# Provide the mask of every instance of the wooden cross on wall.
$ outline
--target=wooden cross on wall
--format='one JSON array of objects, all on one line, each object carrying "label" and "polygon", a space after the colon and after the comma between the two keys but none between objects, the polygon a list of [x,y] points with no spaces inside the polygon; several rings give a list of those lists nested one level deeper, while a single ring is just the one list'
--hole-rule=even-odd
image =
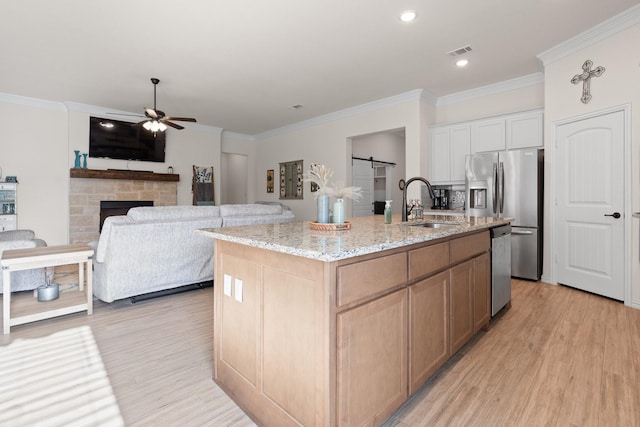
[{"label": "wooden cross on wall", "polygon": [[575,75],[571,80],[571,83],[578,84],[581,80],[583,83],[583,88],[582,95],[581,99],[582,103],[586,104],[590,101],[592,97],[590,93],[590,81],[592,77],[598,77],[604,73],[605,68],[601,66],[596,67],[595,69],[591,70],[593,63],[591,60],[586,60],[582,67],[583,73]]}]

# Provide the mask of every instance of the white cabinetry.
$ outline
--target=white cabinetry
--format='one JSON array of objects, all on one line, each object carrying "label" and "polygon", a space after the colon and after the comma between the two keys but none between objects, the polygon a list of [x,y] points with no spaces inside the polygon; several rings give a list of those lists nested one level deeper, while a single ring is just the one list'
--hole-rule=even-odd
[{"label": "white cabinetry", "polygon": [[543,147],[543,115],[542,111],[535,111],[526,113],[511,115],[506,118],[507,140],[507,149],[515,149],[539,147]]},{"label": "white cabinetry", "polygon": [[473,153],[499,151],[526,148],[543,147],[543,110],[533,110],[528,112],[517,113],[455,124],[434,127],[430,131],[429,159],[430,171],[430,183],[435,184],[452,184],[465,183],[465,156]]},{"label": "white cabinetry", "polygon": [[526,148],[543,147],[543,114],[542,109],[528,112],[501,116],[490,119],[478,121],[473,124],[473,140],[472,144],[473,152],[480,152],[497,151]]},{"label": "white cabinetry", "polygon": [[471,128],[469,124],[440,127],[432,130],[431,134],[430,155],[430,163],[431,167],[430,182],[434,184],[464,182],[465,178],[465,156],[470,154],[471,146]]},{"label": "white cabinetry", "polygon": [[501,151],[506,149],[506,125],[505,118],[491,118],[493,119],[478,121],[473,124],[473,152]]},{"label": "white cabinetry", "polygon": [[17,229],[17,210],[16,205],[17,183],[0,182],[0,231],[13,230]]}]

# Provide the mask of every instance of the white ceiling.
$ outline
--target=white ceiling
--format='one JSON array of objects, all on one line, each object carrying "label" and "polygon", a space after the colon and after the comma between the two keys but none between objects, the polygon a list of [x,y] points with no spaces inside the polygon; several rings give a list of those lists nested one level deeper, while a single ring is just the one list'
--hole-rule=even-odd
[{"label": "white ceiling", "polygon": [[[180,2],[165,0],[12,0],[3,2],[0,17],[0,92],[55,101],[66,101],[137,113],[154,102],[150,77],[159,77],[158,108],[173,116],[196,117],[200,123],[250,135],[420,88],[437,97],[540,72],[536,55],[638,4],[637,0],[258,0],[193,0]],[[457,69],[448,51],[467,45],[472,46],[467,69]],[[415,9],[419,17],[410,24],[399,22],[398,14],[405,9]],[[291,109],[293,104],[302,104],[305,108]]]}]

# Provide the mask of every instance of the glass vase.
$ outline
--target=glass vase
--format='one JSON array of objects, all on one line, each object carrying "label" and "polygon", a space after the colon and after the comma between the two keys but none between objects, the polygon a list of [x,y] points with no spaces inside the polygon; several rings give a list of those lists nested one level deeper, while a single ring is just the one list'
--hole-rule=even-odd
[{"label": "glass vase", "polygon": [[341,198],[337,198],[333,206],[333,223],[341,224],[345,222],[345,212],[344,199]]},{"label": "glass vase", "polygon": [[318,195],[317,200],[317,223],[329,223],[329,196],[322,194],[323,195]]},{"label": "glass vase", "polygon": [[74,168],[79,169],[81,168],[81,158],[79,150],[74,150],[75,157]]},{"label": "glass vase", "polygon": [[87,158],[88,154],[86,153],[84,153],[82,154],[83,158],[83,169],[87,169]]}]

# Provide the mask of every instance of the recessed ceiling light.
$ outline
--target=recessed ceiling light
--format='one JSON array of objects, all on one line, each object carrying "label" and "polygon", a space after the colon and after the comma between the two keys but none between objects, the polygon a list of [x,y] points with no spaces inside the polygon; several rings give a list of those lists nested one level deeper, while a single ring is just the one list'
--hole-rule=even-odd
[{"label": "recessed ceiling light", "polygon": [[461,59],[456,62],[456,65],[461,68],[467,66],[469,62],[467,59]]},{"label": "recessed ceiling light", "polygon": [[416,17],[417,15],[415,11],[411,10],[407,10],[403,12],[402,12],[400,16],[400,20],[404,22],[409,22],[413,21]]}]

